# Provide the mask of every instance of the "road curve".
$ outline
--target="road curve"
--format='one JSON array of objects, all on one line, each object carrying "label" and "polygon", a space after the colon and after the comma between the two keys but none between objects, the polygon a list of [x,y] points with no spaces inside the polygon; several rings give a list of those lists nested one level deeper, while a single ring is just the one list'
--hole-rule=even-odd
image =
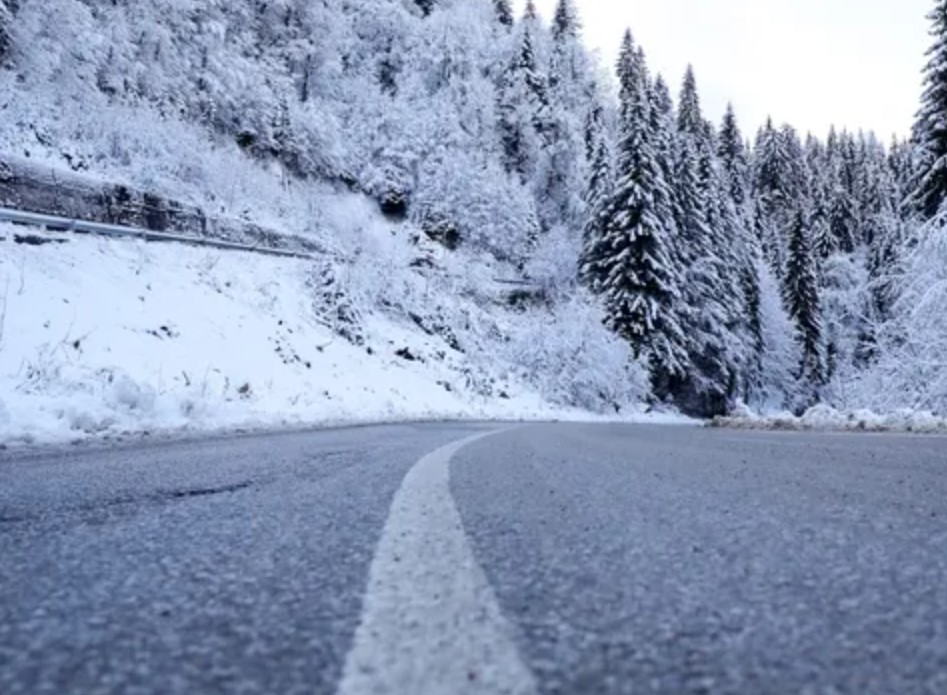
[{"label": "road curve", "polygon": [[[0,693],[303,693],[404,692],[427,673],[452,692],[633,693],[947,693],[947,439],[897,436],[753,433],[674,427],[551,424],[516,427],[440,423],[239,437],[95,451],[18,455],[0,451]],[[374,659],[380,644],[391,650],[389,661]],[[448,654],[471,661],[460,668],[445,661]],[[490,432],[458,449],[450,444]]]}]

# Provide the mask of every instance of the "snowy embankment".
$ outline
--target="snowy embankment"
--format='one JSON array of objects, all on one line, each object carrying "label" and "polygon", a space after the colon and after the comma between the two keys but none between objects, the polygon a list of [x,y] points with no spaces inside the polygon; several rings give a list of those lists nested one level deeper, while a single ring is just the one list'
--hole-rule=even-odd
[{"label": "snowy embankment", "polygon": [[866,432],[897,432],[927,434],[947,434],[947,418],[938,416],[929,412],[904,409],[886,414],[879,414],[869,410],[840,411],[825,405],[818,405],[811,408],[801,416],[785,413],[763,416],[745,409],[728,417],[719,417],[708,423],[713,427],[741,429],[787,431],[843,431]]},{"label": "snowy embankment", "polygon": [[[13,233],[24,234],[23,228],[0,227],[0,440],[0,444],[62,442],[130,434],[429,419],[596,419],[603,416],[555,405],[495,359],[492,372],[484,372],[486,362],[452,348],[443,338],[396,311],[365,313],[345,331],[319,303],[325,284],[311,262],[183,246],[89,237],[62,237],[66,241],[38,246],[13,243]],[[623,408],[623,417],[635,418],[634,406]]]}]

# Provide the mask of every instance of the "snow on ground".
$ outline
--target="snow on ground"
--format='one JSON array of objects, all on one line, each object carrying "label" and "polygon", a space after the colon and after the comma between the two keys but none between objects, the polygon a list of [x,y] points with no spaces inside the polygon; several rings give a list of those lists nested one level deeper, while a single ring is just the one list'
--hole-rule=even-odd
[{"label": "snow on ground", "polygon": [[[552,405],[504,370],[474,374],[466,355],[452,349],[440,336],[423,332],[410,320],[375,312],[361,318],[361,344],[342,338],[315,307],[312,262],[247,253],[91,237],[65,236],[66,242],[39,246],[12,243],[12,236],[23,228],[0,228],[0,324],[0,444],[55,443],[128,434],[430,419],[603,419],[600,415]],[[622,417],[637,418],[640,414],[626,407]]]},{"label": "snow on ground", "polygon": [[808,431],[903,432],[925,434],[947,434],[947,419],[928,412],[908,409],[902,409],[884,415],[868,410],[841,411],[826,405],[818,405],[811,408],[801,416],[785,413],[763,416],[744,408],[727,417],[716,418],[709,424],[714,427],[761,430]]}]

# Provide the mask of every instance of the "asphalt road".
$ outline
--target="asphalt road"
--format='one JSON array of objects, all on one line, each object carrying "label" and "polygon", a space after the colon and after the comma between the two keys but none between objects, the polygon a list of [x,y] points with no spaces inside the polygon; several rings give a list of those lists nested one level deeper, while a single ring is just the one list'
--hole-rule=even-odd
[{"label": "asphalt road", "polygon": [[[947,439],[902,436],[753,433],[678,427],[549,424],[514,428],[443,424],[381,427],[231,438],[78,452],[65,450],[25,456],[0,451],[0,694],[105,693],[488,693],[916,693],[947,694]],[[452,442],[500,430],[459,447],[441,449]]]}]

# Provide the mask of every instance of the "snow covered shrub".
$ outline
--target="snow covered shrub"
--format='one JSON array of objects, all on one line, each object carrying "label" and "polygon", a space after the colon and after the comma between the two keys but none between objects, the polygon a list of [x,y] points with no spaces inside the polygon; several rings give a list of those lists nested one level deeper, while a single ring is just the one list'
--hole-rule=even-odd
[{"label": "snow covered shrub", "polygon": [[317,321],[350,342],[360,344],[364,341],[361,310],[354,302],[346,282],[347,276],[335,261],[326,260],[314,263],[306,283],[308,289],[311,293],[313,314]]},{"label": "snow covered shrub", "polygon": [[551,402],[601,412],[613,412],[630,403],[643,401],[648,389],[645,369],[634,361],[628,344],[604,328],[601,312],[590,298],[580,294],[555,306],[551,311],[536,311],[513,328],[509,343],[501,346],[505,360],[516,367],[521,380],[534,387]]},{"label": "snow covered shrub", "polygon": [[541,287],[548,296],[572,290],[577,283],[577,268],[576,259],[579,255],[580,242],[576,235],[571,233],[565,227],[557,226],[541,237],[534,252],[526,266],[526,275]]},{"label": "snow covered shrub", "polygon": [[117,410],[136,411],[141,414],[149,413],[154,409],[156,397],[154,389],[146,384],[139,384],[126,374],[120,371],[101,372],[108,384],[105,397],[105,401],[107,405]]},{"label": "snow covered shrub", "polygon": [[517,260],[525,257],[536,234],[538,225],[533,205],[523,187],[511,179],[502,169],[479,153],[458,152],[446,153],[442,156],[431,157],[421,167],[413,219],[423,227],[432,223],[448,224],[456,229],[460,243],[469,244],[474,248],[487,250],[498,258]]}]

